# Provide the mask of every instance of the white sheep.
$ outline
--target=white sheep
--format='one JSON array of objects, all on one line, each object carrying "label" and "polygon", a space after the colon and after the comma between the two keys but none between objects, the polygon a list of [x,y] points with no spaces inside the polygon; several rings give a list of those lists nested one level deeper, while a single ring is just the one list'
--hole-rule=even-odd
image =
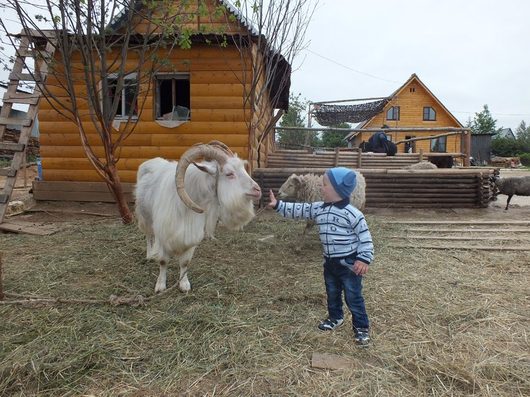
[{"label": "white sheep", "polygon": [[412,170],[422,170],[435,169],[439,168],[436,165],[429,161],[424,160],[417,163],[404,167],[405,169]]},{"label": "white sheep", "polygon": [[526,176],[522,177],[516,177],[498,178],[494,181],[500,193],[508,196],[506,205],[505,210],[507,210],[512,197],[515,195],[526,196],[530,196],[530,176]]},{"label": "white sheep", "polygon": [[[210,144],[194,146],[183,154],[179,162],[170,162],[161,158],[151,159],[141,164],[138,171],[135,193],[136,199],[135,211],[139,228],[145,233],[147,242],[147,258],[157,260],[160,265],[160,271],[154,292],[160,292],[166,289],[167,264],[172,256],[176,256],[180,266],[180,275],[179,288],[186,293],[191,288],[187,275],[188,266],[199,243],[207,236],[213,236],[218,222],[229,229],[238,230],[252,220],[255,214],[252,200],[261,198],[261,190],[257,183],[250,177],[245,169],[245,162],[232,153],[225,145],[219,142],[210,142]],[[199,163],[194,162],[200,158],[207,160]]]},{"label": "white sheep", "polygon": [[[298,202],[314,202],[323,200],[321,190],[323,182],[323,175],[307,174],[301,175],[291,174],[288,178],[281,186],[278,193],[278,198],[284,200],[292,200]],[[365,196],[366,184],[365,179],[361,173],[354,171],[356,174],[356,186],[350,197],[350,203],[359,210],[363,210],[365,205]],[[304,233],[315,224],[312,220],[306,222],[306,226]]]}]

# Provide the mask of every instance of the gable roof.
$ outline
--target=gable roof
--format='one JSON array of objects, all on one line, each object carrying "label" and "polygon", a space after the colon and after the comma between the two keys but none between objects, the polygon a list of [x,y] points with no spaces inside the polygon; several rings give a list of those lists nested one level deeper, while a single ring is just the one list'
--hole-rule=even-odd
[{"label": "gable roof", "polygon": [[503,128],[498,132],[497,136],[502,138],[515,139],[515,135],[512,130],[511,128]]},{"label": "gable roof", "polygon": [[[414,72],[405,83],[396,90],[390,95],[388,96],[388,100],[390,101],[400,94],[406,87],[414,81],[416,81],[436,102],[455,122],[458,126],[462,128],[464,127],[459,121],[443,104],[428,88],[419,78]],[[356,127],[358,128],[362,128],[371,122],[375,116],[363,122]]]},{"label": "gable roof", "polygon": [[[254,36],[258,36],[259,34],[256,29],[248,19],[233,5],[227,0],[216,0],[219,4],[225,6],[229,12],[235,16],[237,21],[244,27]],[[129,7],[124,7],[115,17],[108,26],[110,29],[117,30],[124,26],[127,21],[127,14],[129,10]],[[129,4],[133,3],[134,9],[138,13],[145,4],[144,0],[134,0]]]}]

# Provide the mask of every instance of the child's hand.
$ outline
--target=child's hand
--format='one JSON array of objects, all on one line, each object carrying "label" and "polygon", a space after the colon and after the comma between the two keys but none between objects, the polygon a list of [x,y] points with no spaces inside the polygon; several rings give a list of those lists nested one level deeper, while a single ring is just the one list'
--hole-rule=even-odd
[{"label": "child's hand", "polygon": [[272,190],[273,189],[270,189],[269,194],[269,199],[270,201],[268,205],[267,204],[267,208],[271,209],[275,207],[277,203],[276,197],[275,196]]},{"label": "child's hand", "polygon": [[354,264],[353,267],[353,271],[356,275],[361,276],[367,273],[369,269],[369,266],[365,263],[361,261],[357,260]]}]

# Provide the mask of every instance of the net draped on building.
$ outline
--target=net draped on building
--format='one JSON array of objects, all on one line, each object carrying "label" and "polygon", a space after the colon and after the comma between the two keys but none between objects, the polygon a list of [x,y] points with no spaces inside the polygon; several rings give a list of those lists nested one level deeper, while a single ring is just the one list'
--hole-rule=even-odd
[{"label": "net draped on building", "polygon": [[369,119],[382,111],[389,99],[385,99],[377,101],[353,105],[314,104],[314,114],[319,124],[323,126],[331,126],[346,122],[351,123],[358,123]]}]

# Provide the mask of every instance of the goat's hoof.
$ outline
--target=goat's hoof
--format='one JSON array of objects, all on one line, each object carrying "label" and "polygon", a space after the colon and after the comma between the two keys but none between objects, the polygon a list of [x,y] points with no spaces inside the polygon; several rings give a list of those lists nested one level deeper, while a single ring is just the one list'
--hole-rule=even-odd
[{"label": "goat's hoof", "polygon": [[191,290],[191,286],[189,281],[183,281],[179,283],[179,289],[183,292],[187,293],[188,292]]},{"label": "goat's hoof", "polygon": [[164,285],[156,285],[155,288],[155,293],[160,293],[166,290],[166,286]]}]

